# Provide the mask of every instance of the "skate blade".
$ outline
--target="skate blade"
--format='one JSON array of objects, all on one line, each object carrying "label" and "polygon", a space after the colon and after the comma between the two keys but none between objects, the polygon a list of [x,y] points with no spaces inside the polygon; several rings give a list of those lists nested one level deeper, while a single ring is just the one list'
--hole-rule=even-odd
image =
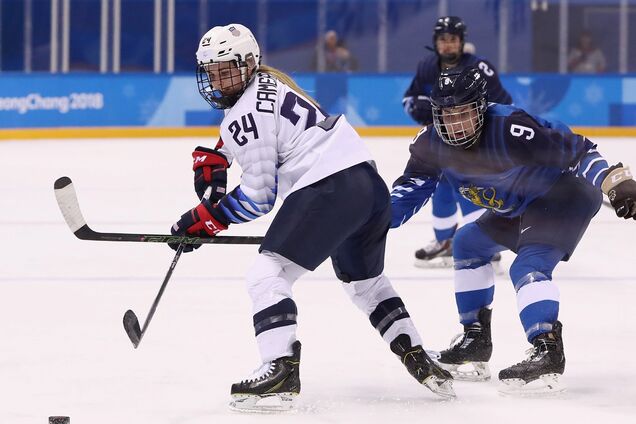
[{"label": "skate blade", "polygon": [[[437,363],[437,362],[441,356],[440,352],[439,351],[429,350],[426,349],[425,351],[426,353],[429,357],[430,358]],[[439,366],[439,363],[438,364]]]},{"label": "skate blade", "polygon": [[437,257],[439,258],[434,258],[430,260],[415,259],[414,266],[419,268],[430,269],[450,269],[454,267],[454,261],[452,257]]},{"label": "skate blade", "polygon": [[452,386],[452,380],[441,379],[433,375],[425,379],[422,383],[425,386],[430,390],[437,395],[446,399],[452,399],[456,398],[456,394]]},{"label": "skate blade", "polygon": [[450,372],[454,379],[461,381],[481,382],[490,380],[491,374],[488,363],[486,362],[471,362],[464,364],[449,364],[437,362],[440,367]]},{"label": "skate blade", "polygon": [[521,379],[508,379],[500,380],[501,384],[498,390],[501,395],[506,396],[529,397],[550,397],[557,396],[565,392],[566,388],[564,384],[560,380],[561,374],[552,373],[554,374],[546,374],[542,375],[537,379],[527,383]]},{"label": "skate blade", "polygon": [[236,394],[232,395],[232,400],[229,404],[229,408],[234,411],[246,413],[284,413],[294,411],[294,400],[297,395],[296,393],[276,393],[274,394],[257,395],[245,394]]}]

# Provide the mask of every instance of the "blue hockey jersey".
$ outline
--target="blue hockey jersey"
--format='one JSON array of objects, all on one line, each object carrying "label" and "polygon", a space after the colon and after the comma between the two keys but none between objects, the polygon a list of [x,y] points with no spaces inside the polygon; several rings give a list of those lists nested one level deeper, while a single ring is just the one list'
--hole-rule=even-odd
[{"label": "blue hockey jersey", "polygon": [[484,127],[477,143],[469,149],[454,147],[443,142],[431,124],[423,128],[410,146],[411,155],[403,175],[394,183],[391,195],[392,203],[392,229],[404,223],[426,203],[435,189],[441,173],[457,188],[462,196],[481,207],[487,208],[504,217],[513,217],[521,215],[532,201],[545,194],[563,173],[573,173],[599,188],[609,164],[596,150],[596,145],[583,136],[572,133],[568,127],[558,121],[550,122],[527,113],[521,109],[508,105],[490,104],[486,112]]},{"label": "blue hockey jersey", "polygon": [[[414,120],[422,125],[427,125],[432,123],[432,111],[430,101],[430,96],[433,86],[436,82],[441,72],[439,60],[437,54],[432,54],[419,62],[416,74],[404,95],[403,103],[405,110]],[[461,57],[456,69],[462,69],[469,66],[473,66],[479,69],[486,78],[487,84],[488,101],[503,104],[511,104],[512,100],[511,96],[502,86],[494,66],[484,59],[471,54],[464,53]]]}]

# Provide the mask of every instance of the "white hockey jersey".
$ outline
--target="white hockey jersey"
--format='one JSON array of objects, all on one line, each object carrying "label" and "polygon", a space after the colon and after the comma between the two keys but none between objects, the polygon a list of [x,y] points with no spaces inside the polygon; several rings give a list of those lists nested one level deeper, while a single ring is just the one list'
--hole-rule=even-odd
[{"label": "white hockey jersey", "polygon": [[349,167],[372,159],[371,155],[361,138],[342,115],[330,117],[305,97],[271,75],[260,71],[235,105],[227,111],[220,128],[222,145],[219,149],[231,163],[236,161],[243,171],[240,184],[220,201],[219,205],[231,221],[236,223],[249,221],[270,211],[273,207],[277,195],[283,200],[291,193]]}]

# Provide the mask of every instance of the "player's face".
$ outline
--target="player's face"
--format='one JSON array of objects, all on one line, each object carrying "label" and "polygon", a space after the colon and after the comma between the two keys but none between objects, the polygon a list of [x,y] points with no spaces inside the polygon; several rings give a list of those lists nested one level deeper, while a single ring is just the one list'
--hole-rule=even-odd
[{"label": "player's face", "polygon": [[459,36],[454,34],[444,33],[436,37],[436,48],[438,53],[443,56],[455,55],[459,55],[461,52],[461,40]]},{"label": "player's face", "polygon": [[204,65],[204,68],[208,76],[208,78],[213,89],[221,91],[225,95],[231,95],[236,93],[243,88],[243,81],[241,77],[241,71],[237,67],[235,61],[223,62]]},{"label": "player's face", "polygon": [[444,108],[442,111],[442,119],[449,137],[453,139],[457,140],[472,136],[476,131],[478,120],[478,114],[475,102],[470,104],[449,108]]}]

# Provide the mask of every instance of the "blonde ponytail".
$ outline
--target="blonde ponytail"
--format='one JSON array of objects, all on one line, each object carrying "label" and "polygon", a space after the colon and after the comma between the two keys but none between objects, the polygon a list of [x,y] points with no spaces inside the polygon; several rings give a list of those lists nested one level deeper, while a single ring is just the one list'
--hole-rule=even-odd
[{"label": "blonde ponytail", "polygon": [[312,97],[307,94],[304,90],[300,88],[294,80],[288,75],[284,72],[280,70],[270,66],[264,65],[260,65],[257,72],[264,72],[270,74],[283,83],[290,87],[295,91],[303,95],[317,107],[320,107],[319,103]]}]

